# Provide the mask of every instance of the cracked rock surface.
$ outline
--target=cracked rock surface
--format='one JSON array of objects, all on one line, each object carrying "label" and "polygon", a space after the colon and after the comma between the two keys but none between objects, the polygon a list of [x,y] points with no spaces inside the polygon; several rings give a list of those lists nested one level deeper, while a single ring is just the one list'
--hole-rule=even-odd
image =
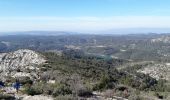
[{"label": "cracked rock surface", "polygon": [[[21,49],[13,52],[8,53],[4,53],[0,54],[0,71],[1,75],[4,74],[7,76],[8,75],[10,75],[14,77],[25,76],[30,76],[35,73],[38,68],[37,66],[44,63],[46,61],[44,57],[40,54],[34,51],[25,49]],[[6,73],[3,73],[4,72]]]}]

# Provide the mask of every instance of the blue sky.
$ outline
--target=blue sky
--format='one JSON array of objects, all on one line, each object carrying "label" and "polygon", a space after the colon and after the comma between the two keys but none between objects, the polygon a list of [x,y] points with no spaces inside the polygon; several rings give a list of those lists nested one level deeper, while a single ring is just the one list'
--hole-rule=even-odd
[{"label": "blue sky", "polygon": [[109,30],[115,29],[134,28],[170,28],[170,0],[0,0],[0,31],[26,31],[37,30],[68,31],[87,32],[91,32]]}]

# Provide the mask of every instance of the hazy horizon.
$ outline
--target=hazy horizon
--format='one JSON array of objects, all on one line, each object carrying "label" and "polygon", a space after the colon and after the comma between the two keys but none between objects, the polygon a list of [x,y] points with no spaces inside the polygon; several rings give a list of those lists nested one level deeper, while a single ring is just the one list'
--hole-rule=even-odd
[{"label": "hazy horizon", "polygon": [[7,0],[0,0],[0,32],[5,32],[28,31],[32,31],[36,30],[45,31],[67,31],[85,33],[104,33],[109,31],[113,34],[118,33],[147,33],[151,32],[156,33],[166,33],[170,32],[170,5],[169,7],[170,1],[166,0],[162,1],[162,0],[133,0],[84,0],[86,1],[80,0],[47,0]]}]

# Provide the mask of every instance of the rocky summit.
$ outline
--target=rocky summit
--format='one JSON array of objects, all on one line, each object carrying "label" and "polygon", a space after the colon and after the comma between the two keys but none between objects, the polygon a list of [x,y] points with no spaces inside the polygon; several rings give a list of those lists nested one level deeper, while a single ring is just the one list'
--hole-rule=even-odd
[{"label": "rocky summit", "polygon": [[44,63],[46,61],[44,57],[40,54],[34,51],[25,49],[20,49],[22,50],[13,51],[15,52],[4,53],[0,54],[0,68],[1,76],[10,76],[14,77],[29,76],[34,73],[35,75],[35,71],[39,69],[38,68],[37,66]]}]

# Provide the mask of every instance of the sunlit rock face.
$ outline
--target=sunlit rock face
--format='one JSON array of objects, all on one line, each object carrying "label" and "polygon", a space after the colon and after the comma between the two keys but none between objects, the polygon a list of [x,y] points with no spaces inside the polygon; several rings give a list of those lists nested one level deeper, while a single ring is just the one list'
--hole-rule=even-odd
[{"label": "sunlit rock face", "polygon": [[[44,57],[40,54],[34,51],[25,49],[20,49],[22,50],[18,50],[13,52],[8,53],[4,53],[0,54],[0,70],[2,75],[2,71],[4,72],[5,70],[5,74],[10,74],[14,77],[15,76],[21,75],[25,76],[26,74],[26,76],[30,75],[30,74],[34,69],[34,72],[39,69],[38,68],[37,66],[44,63],[46,61]],[[22,74],[17,74],[18,72],[23,72]],[[29,73],[28,71],[29,69]],[[17,75],[15,75],[16,73]]]},{"label": "sunlit rock face", "polygon": [[170,64],[168,63],[164,64],[155,64],[146,66],[143,68],[137,71],[141,73],[147,74],[152,77],[158,80],[161,79],[168,80],[169,82],[170,78]]},{"label": "sunlit rock face", "polygon": [[151,42],[157,42],[170,43],[170,36],[164,36],[154,39],[152,39]]}]

